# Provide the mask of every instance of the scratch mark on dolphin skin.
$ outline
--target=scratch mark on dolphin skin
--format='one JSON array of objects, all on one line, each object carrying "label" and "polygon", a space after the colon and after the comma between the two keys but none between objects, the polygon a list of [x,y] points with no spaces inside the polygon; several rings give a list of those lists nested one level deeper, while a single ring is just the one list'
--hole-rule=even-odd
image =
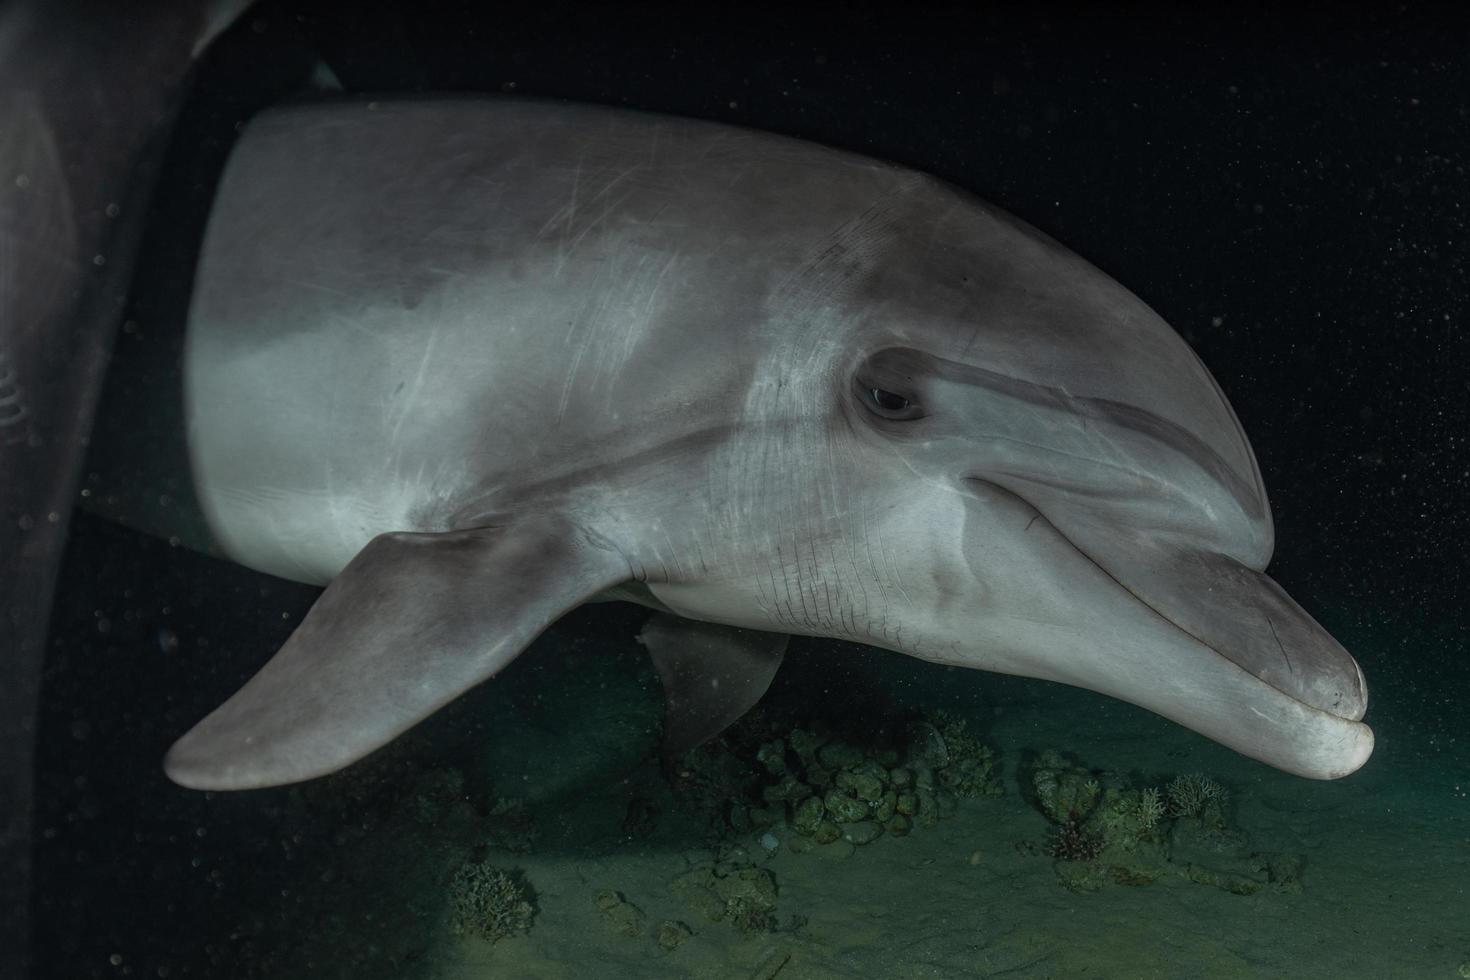
[{"label": "scratch mark on dolphin skin", "polygon": [[[665,278],[670,270],[679,260],[681,256],[680,250],[675,248],[656,276],[652,287],[645,301],[643,317],[645,321],[651,318],[656,303],[661,292]],[[625,361],[627,356],[627,351],[625,346]]]},{"label": "scratch mark on dolphin skin", "polygon": [[[652,321],[665,279],[671,268],[678,262],[681,253],[676,249],[666,260],[653,278],[653,282],[645,294],[639,315],[627,317],[621,351],[616,364],[609,366],[608,405],[610,410],[618,390],[615,379],[632,357],[636,341],[642,336],[643,328]],[[647,257],[639,257],[639,271],[634,278],[645,282],[648,277],[641,273]]]},{"label": "scratch mark on dolphin skin", "polygon": [[674,572],[680,582],[687,581],[684,569],[679,557],[682,549],[679,548],[665,526],[659,526],[668,547],[668,552],[674,564]]},{"label": "scratch mark on dolphin skin", "polygon": [[574,168],[572,184],[569,200],[565,208],[565,215],[564,224],[569,228],[575,223],[578,206],[578,198],[583,167],[583,159],[579,157]]},{"label": "scratch mark on dolphin skin", "polygon": [[400,432],[413,407],[417,401],[424,384],[428,365],[433,356],[434,350],[437,344],[442,323],[436,321],[424,346],[413,381],[401,403],[390,434],[390,444],[397,449]]},{"label": "scratch mark on dolphin skin", "polygon": [[1294,674],[1294,667],[1286,650],[1280,640],[1271,618],[1268,615],[1264,617],[1270,629],[1274,639],[1288,667],[1289,673]]},{"label": "scratch mark on dolphin skin", "polygon": [[643,169],[641,164],[633,164],[607,182],[583,204],[579,200],[583,163],[579,158],[573,173],[568,203],[548,219],[537,234],[537,241],[542,240],[558,225],[562,229],[558,238],[556,259],[553,269],[553,278],[559,279],[570,256],[593,230],[605,224],[609,216],[615,211],[635,192],[636,188],[630,188],[619,197],[606,203],[600,213],[583,220],[578,228],[578,213],[607,198],[615,187]]},{"label": "scratch mark on dolphin skin", "polygon": [[[568,367],[557,411],[555,426],[560,427],[568,410],[572,393],[581,363],[597,332],[595,328],[603,321],[608,304],[611,302],[612,290],[602,292],[600,305],[596,311],[592,312],[587,322],[581,324],[582,336],[578,342],[571,362]],[[568,341],[576,333],[579,325],[578,320],[573,320],[569,325]]]},{"label": "scratch mark on dolphin skin", "polygon": [[[597,228],[604,225],[609,217],[627,200],[633,195],[635,189],[629,189],[616,199],[604,205],[601,212],[593,219],[585,223],[583,227],[570,242],[567,251],[569,253],[579,248],[583,240],[593,231]],[[613,180],[597,195],[593,197],[593,202],[605,195],[610,188],[625,179],[640,168],[635,166]]]}]

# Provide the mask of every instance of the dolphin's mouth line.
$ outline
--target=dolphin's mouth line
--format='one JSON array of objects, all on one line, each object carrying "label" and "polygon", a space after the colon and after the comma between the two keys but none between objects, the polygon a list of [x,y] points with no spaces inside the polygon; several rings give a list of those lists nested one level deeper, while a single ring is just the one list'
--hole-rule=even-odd
[{"label": "dolphin's mouth line", "polygon": [[[1337,711],[1331,706],[1311,702],[1289,692],[1240,661],[1180,622],[1157,604],[1148,600],[1060,528],[1032,501],[999,484],[983,478],[970,476],[963,479],[967,483],[979,483],[995,490],[1015,496],[1035,513],[1027,522],[1028,531],[1038,518],[1045,521],[1074,551],[1132,599],[1178,631],[1274,693],[1305,709],[1347,722],[1359,722],[1361,717]],[[1263,614],[1266,624],[1290,676],[1297,676],[1296,668],[1269,615]],[[1358,686],[1362,687],[1361,669],[1355,664]]]},{"label": "dolphin's mouth line", "polygon": [[[1360,718],[1340,713],[1328,707],[1311,703],[1283,689],[1222,651],[1219,646],[1206,640],[1178,622],[1166,612],[1144,598],[1095,559],[1069,537],[1058,530],[1059,534],[1084,558],[1137,602],[1179,631],[1210,651],[1222,660],[1232,665],[1264,686],[1303,708],[1349,722],[1359,722]],[[1270,619],[1267,615],[1265,619],[1290,674],[1295,674],[1295,668]],[[1361,672],[1359,668],[1359,681],[1361,684]]]},{"label": "dolphin's mouth line", "polygon": [[[1068,540],[1084,557],[1137,602],[1145,607],[1183,634],[1189,637],[1223,660],[1233,665],[1265,686],[1296,703],[1312,710],[1326,711],[1325,709],[1310,704],[1284,690],[1242,665],[1236,660],[1220,650],[1218,646],[1207,641],[1179,623],[1165,612],[1143,598],[1135,591],[1115,576],[1069,539]],[[1283,648],[1282,652],[1289,668],[1291,663]]]}]

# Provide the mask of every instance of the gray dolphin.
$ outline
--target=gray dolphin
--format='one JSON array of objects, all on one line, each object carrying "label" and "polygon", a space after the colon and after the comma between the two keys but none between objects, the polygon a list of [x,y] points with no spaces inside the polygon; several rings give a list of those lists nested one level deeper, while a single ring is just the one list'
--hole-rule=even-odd
[{"label": "gray dolphin", "polygon": [[364,756],[505,666],[557,617],[590,599],[631,598],[664,614],[644,635],[671,696],[670,731],[684,745],[709,736],[761,696],[790,633],[848,638],[936,662],[1064,681],[1141,705],[1250,756],[1302,776],[1333,779],[1358,769],[1372,751],[1364,681],[1355,661],[1263,572],[1273,549],[1273,525],[1257,465],[1237,419],[1208,372],[1176,334],[1135,296],[1045,236],[956,188],[917,172],[807,143],[714,124],[560,103],[490,99],[329,104],[272,111],[248,126],[223,177],[202,252],[184,360],[189,453],[208,540],[189,519],[155,512],[153,528],[275,576],[328,586],[295,633],[250,682],[175,744],[164,765],[179,784],[211,790],[262,787],[323,775]]},{"label": "gray dolphin", "polygon": [[121,311],[150,195],[169,131],[197,58],[247,5],[249,0],[178,0],[168,3],[100,4],[77,0],[14,0],[0,4],[0,868],[0,977],[29,976],[30,870],[34,740],[47,619],[84,446]]}]

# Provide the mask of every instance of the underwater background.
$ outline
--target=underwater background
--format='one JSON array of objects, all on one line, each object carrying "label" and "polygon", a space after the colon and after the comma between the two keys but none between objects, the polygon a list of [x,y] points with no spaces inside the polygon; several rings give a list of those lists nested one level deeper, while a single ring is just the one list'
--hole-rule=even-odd
[{"label": "underwater background", "polygon": [[[951,180],[1038,226],[1143,298],[1187,339],[1225,390],[1255,448],[1275,513],[1278,546],[1271,573],[1357,657],[1368,679],[1377,750],[1363,771],[1333,784],[1300,780],[1250,761],[1135,707],[1056,685],[946,668],[834,641],[797,638],[767,700],[731,734],[667,773],[655,763],[662,694],[635,636],[646,613],[621,603],[579,609],[500,676],[348,773],[295,788],[205,795],[168,783],[159,764],[169,743],[226,697],[282,643],[318,593],[76,515],[52,625],[38,763],[36,956],[42,977],[1324,977],[1470,977],[1470,492],[1470,54],[1470,18],[1433,5],[1274,11],[836,4],[808,7],[748,3],[720,12],[668,4],[405,5],[398,11],[324,2],[258,4],[205,58],[158,189],[117,361],[182,318],[211,189],[239,124],[262,106],[312,93],[322,59],[349,92],[513,92],[682,114],[793,135],[895,161]],[[824,842],[803,801],[835,793],[884,808],[876,840]]]}]

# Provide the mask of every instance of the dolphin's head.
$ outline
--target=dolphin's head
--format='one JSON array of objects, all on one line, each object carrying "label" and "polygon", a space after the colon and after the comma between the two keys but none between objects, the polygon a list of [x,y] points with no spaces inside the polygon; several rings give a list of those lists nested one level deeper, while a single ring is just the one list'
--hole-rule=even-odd
[{"label": "dolphin's head", "polygon": [[1142,705],[1262,761],[1304,776],[1331,778],[1354,772],[1372,752],[1372,731],[1359,722],[1367,703],[1365,682],[1353,658],[1264,573],[1274,545],[1270,509],[1251,448],[1218,386],[1187,345],[1138,298],[1037,231],[949,190],[930,189],[938,198],[923,234],[890,248],[863,288],[861,338],[844,373],[840,424],[862,445],[866,479],[894,503],[886,520],[889,539],[909,541],[934,587],[905,590],[923,608],[899,641],[877,635],[873,641],[931,659],[1074,683]]}]

